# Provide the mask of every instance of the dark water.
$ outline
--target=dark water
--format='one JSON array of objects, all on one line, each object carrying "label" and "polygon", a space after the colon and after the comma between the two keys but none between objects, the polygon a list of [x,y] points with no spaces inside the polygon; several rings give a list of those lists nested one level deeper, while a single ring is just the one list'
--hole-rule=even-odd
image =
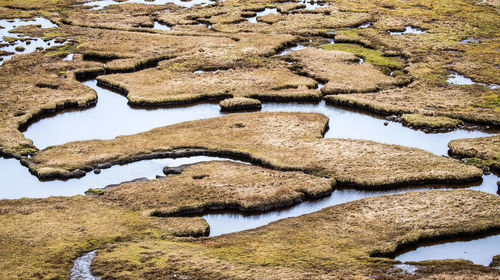
[{"label": "dark water", "polygon": [[468,239],[453,239],[448,242],[439,244],[425,243],[417,248],[399,255],[395,259],[403,262],[446,259],[462,259],[469,260],[476,264],[487,266],[490,264],[494,256],[500,254],[500,234],[497,234],[480,238]]}]

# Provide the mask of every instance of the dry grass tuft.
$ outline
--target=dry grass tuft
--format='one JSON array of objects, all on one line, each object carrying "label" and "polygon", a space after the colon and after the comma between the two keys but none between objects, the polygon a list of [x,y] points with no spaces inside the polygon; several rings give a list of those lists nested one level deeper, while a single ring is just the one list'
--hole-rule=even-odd
[{"label": "dry grass tuft", "polygon": [[450,149],[450,153],[453,155],[464,158],[469,158],[468,161],[472,164],[479,166],[489,166],[493,169],[500,170],[500,135],[495,135],[497,136],[474,138],[463,139],[455,140],[451,141],[448,145]]},{"label": "dry grass tuft", "polygon": [[235,98],[231,98],[225,99],[219,103],[220,107],[221,107],[221,111],[229,111],[250,110],[260,110],[261,108],[261,102],[257,99],[242,97],[233,97]]},{"label": "dry grass tuft", "polygon": [[263,211],[286,206],[300,202],[305,199],[325,195],[331,192],[335,181],[331,179],[317,177],[298,172],[283,172],[270,170],[239,163],[219,161],[196,164],[188,167],[180,175],[172,175],[163,179],[140,182],[126,183],[112,188],[104,189],[100,199],[108,200],[132,209],[154,209],[154,216],[176,216],[194,213],[200,213],[212,210],[223,209],[227,210],[232,209],[245,212],[252,211]]},{"label": "dry grass tuft", "polygon": [[368,63],[359,64],[359,59],[354,54],[340,51],[327,51],[315,48],[307,48],[300,50],[291,52],[288,56],[288,58],[299,62],[299,66],[302,71],[315,78],[327,82],[321,91],[325,94],[332,94],[358,92],[373,92],[389,86],[398,84],[398,80],[392,77],[385,75],[374,66]]},{"label": "dry grass tuft", "polygon": [[320,93],[307,87],[315,87],[316,82],[309,78],[298,76],[282,65],[281,66],[223,70],[212,72],[195,73],[186,71],[178,71],[166,69],[149,69],[135,73],[106,75],[97,77],[99,82],[125,92],[131,104],[140,105],[183,104],[205,99],[223,98],[228,96],[243,97],[249,97],[268,100],[316,100],[320,98]]}]

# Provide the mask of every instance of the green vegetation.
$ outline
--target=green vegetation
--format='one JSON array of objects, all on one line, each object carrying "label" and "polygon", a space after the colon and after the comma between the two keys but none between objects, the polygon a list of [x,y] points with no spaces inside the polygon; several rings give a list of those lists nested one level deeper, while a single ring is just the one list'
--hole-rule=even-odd
[{"label": "green vegetation", "polygon": [[357,56],[361,57],[367,62],[371,64],[383,67],[386,67],[390,69],[401,68],[404,64],[396,57],[387,57],[382,55],[384,54],[380,51],[363,47],[359,45],[354,44],[342,43],[338,43],[334,44],[329,44],[321,46],[322,49],[332,51],[332,50],[348,52],[353,53]]},{"label": "green vegetation", "polygon": [[445,117],[428,116],[420,114],[403,114],[401,117],[404,122],[413,127],[422,128],[441,129],[439,128],[452,129],[458,126],[463,124],[463,121]]}]

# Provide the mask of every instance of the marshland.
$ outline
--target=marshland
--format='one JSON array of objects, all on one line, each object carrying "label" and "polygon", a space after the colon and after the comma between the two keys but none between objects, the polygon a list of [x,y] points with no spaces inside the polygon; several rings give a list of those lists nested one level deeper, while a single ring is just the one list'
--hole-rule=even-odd
[{"label": "marshland", "polygon": [[214,1],[138,0],[115,1],[63,0],[0,0],[0,279],[472,279],[498,279],[500,275],[500,54],[500,2],[492,0],[322,1],[218,0]]}]

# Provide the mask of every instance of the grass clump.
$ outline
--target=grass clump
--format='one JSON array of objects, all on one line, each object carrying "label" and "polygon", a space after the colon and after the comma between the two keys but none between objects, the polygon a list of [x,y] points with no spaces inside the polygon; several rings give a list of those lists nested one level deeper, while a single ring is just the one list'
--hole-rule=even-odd
[{"label": "grass clump", "polygon": [[338,43],[334,44],[329,44],[321,46],[322,49],[332,51],[332,50],[339,51],[349,52],[354,54],[364,59],[369,63],[377,66],[386,67],[390,69],[394,69],[401,68],[404,64],[396,57],[385,57],[381,51],[367,48],[359,45],[354,44],[342,43]]},{"label": "grass clump", "polygon": [[297,70],[305,73],[319,80],[326,81],[325,86],[320,90],[325,94],[332,94],[356,92],[372,92],[399,84],[402,81],[384,74],[371,64],[367,63],[360,64],[359,59],[351,53],[342,51],[327,51],[315,48],[307,48],[298,51],[294,51],[287,55],[287,59],[298,62]]},{"label": "grass clump", "polygon": [[171,175],[164,179],[140,182],[125,183],[113,188],[101,190],[101,200],[118,201],[129,208],[136,209],[153,209],[153,216],[177,216],[195,213],[201,213],[219,209],[245,211],[265,211],[297,203],[307,198],[318,197],[330,193],[335,183],[334,179],[321,178],[298,172],[281,172],[229,161],[214,161],[192,165],[183,170],[181,174]]},{"label": "grass clump", "polygon": [[496,136],[474,138],[470,138],[454,140],[449,142],[448,146],[450,149],[450,153],[453,155],[464,158],[468,158],[468,162],[473,165],[480,166],[488,166],[493,169],[500,170],[500,135],[494,135]]},{"label": "grass clump", "polygon": [[234,98],[229,98],[222,101],[219,104],[221,108],[221,111],[228,111],[249,110],[260,110],[262,106],[260,101],[257,99],[241,97],[236,97]]},{"label": "grass clump", "polygon": [[463,124],[463,121],[446,117],[438,116],[430,116],[419,114],[403,114],[401,117],[404,122],[412,127],[423,128],[439,129],[443,128],[448,129],[453,129]]},{"label": "grass clump", "polygon": [[[313,86],[317,83],[312,79],[296,75],[280,63],[272,67],[243,68],[197,73],[189,71],[177,71],[168,69],[154,68],[132,73],[107,75],[98,77],[98,82],[117,88],[126,93],[130,103],[138,105],[151,105],[191,103],[198,100],[222,98],[230,96],[237,97],[250,97],[260,99],[292,100],[319,99],[320,93],[308,88]],[[239,101],[244,100],[248,103],[248,99],[235,99]]]}]

